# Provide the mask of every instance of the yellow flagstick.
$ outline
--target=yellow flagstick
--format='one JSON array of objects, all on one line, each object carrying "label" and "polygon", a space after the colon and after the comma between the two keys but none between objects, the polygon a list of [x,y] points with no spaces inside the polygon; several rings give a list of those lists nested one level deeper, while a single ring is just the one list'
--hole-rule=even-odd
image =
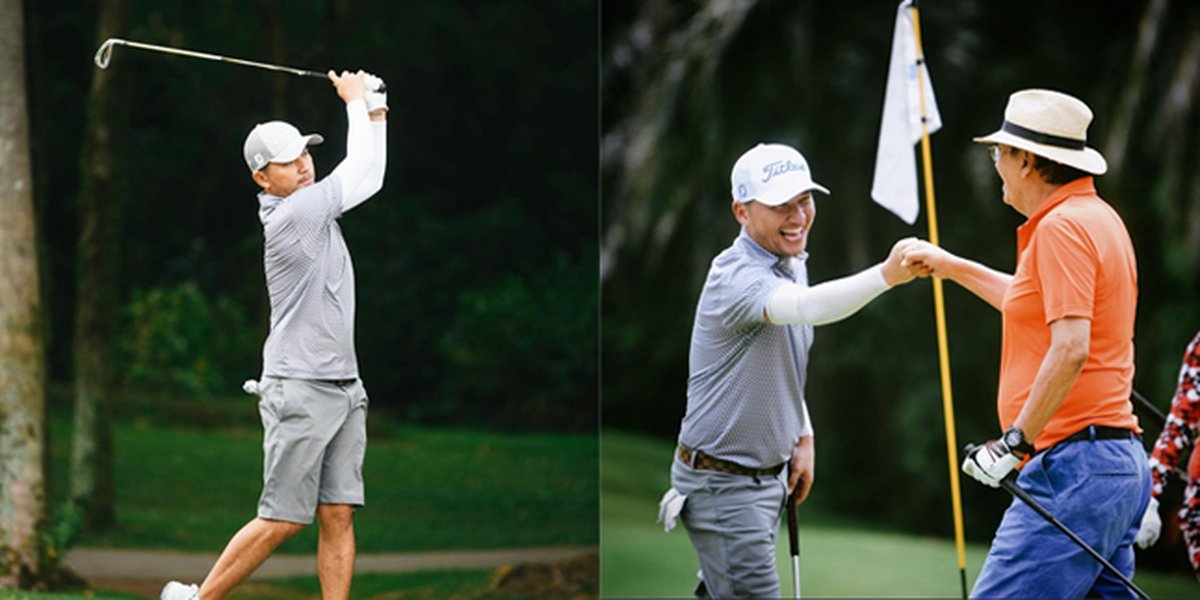
[{"label": "yellow flagstick", "polygon": [[[965,544],[958,468],[951,382],[950,375],[942,279],[934,276],[932,280],[934,294],[940,371],[948,458],[957,554],[963,598],[967,598]],[[922,122],[922,156],[930,243],[939,246],[936,210],[932,171],[930,140],[927,126],[922,66],[924,62],[919,21],[919,13],[914,1],[911,9],[917,56],[917,74]]]}]

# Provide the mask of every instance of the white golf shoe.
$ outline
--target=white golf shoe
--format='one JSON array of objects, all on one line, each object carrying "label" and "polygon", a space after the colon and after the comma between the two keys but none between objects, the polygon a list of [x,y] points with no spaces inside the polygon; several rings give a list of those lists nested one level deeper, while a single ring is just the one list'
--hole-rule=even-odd
[{"label": "white golf shoe", "polygon": [[160,596],[160,600],[197,600],[199,597],[199,589],[197,585],[185,585],[176,581],[171,581],[164,586]]}]

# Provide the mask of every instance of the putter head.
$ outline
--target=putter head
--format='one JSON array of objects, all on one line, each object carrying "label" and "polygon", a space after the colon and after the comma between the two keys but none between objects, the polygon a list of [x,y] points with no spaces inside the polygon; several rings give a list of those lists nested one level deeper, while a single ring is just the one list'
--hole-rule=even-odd
[{"label": "putter head", "polygon": [[101,69],[107,69],[111,58],[113,48],[116,44],[123,43],[125,41],[117,38],[109,38],[98,49],[94,57],[95,64]]}]

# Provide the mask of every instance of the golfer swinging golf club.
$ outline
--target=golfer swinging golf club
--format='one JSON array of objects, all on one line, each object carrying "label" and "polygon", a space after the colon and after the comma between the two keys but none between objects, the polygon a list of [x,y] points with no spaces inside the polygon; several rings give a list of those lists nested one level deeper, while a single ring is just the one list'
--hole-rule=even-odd
[{"label": "golfer swinging golf club", "polygon": [[349,597],[355,557],[353,511],[364,504],[362,469],[366,440],[367,395],[359,378],[354,339],[355,290],[353,266],[336,219],[381,190],[386,160],[386,94],[365,91],[364,83],[377,90],[383,82],[368,73],[327,74],[344,104],[349,123],[345,159],[320,182],[307,147],[324,141],[319,134],[303,135],[289,123],[274,121],[255,126],[244,142],[243,155],[254,182],[260,186],[259,215],[264,231],[264,268],[271,309],[271,326],[264,348],[259,407],[264,427],[264,483],[257,514],[231,540],[200,586],[169,582],[161,593],[162,600],[219,599],[252,573],[281,544],[316,519],[320,527],[317,564],[323,599],[345,599]]},{"label": "golfer swinging golf club", "polygon": [[804,392],[805,375],[814,327],[848,317],[889,288],[915,278],[899,257],[915,240],[898,241],[884,262],[850,276],[809,287],[806,243],[817,212],[813,191],[830,192],[812,179],[807,160],[796,150],[783,144],[760,144],[742,154],[732,169],[732,214],[743,227],[736,240],[713,260],[697,307],[691,341],[686,410],[671,471],[672,486],[661,500],[659,518],[669,532],[681,518],[698,555],[701,581],[695,592],[699,597],[779,597],[781,588],[776,568],[776,537],[785,500],[794,489],[796,504],[805,501],[814,479],[814,443]]},{"label": "golfer swinging golf club", "polygon": [[[1134,370],[1133,335],[1137,296],[1137,272],[1132,242],[1118,213],[1097,194],[1093,177],[1107,172],[1106,160],[1085,141],[1093,113],[1083,101],[1056,91],[1033,89],[1011,94],[1000,131],[974,140],[987,145],[1003,185],[1003,201],[1028,219],[1017,230],[1017,268],[1011,276],[922,242],[907,252],[904,260],[917,271],[953,280],[1002,312],[1002,344],[998,401],[1001,436],[975,448],[965,457],[963,472],[994,488],[1025,459],[1016,484],[1131,581],[1134,571],[1133,543],[1151,491],[1147,460],[1130,400]],[[988,598],[1032,598],[1131,597],[1131,590],[1055,526],[1021,501],[1014,500],[1004,515],[971,596]]]}]

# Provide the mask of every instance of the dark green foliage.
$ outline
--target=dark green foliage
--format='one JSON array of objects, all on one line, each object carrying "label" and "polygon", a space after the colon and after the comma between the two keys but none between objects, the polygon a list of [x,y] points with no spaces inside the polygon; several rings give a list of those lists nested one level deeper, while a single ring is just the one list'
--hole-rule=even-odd
[{"label": "dark green foliage", "polygon": [[[549,276],[594,282],[597,241],[597,14],[595,1],[481,3],[428,1],[296,2],[218,0],[197,8],[185,2],[130,1],[126,38],[317,70],[363,68],[384,77],[389,87],[389,167],[382,192],[340,220],[356,267],[358,307],[356,339],[361,373],[377,409],[417,420],[472,415],[478,422],[513,428],[592,428],[596,422],[596,361],[566,350],[545,377],[497,383],[482,373],[463,373],[466,364],[491,371],[517,372],[515,344],[552,349],[568,331],[578,345],[598,338],[595,285],[558,286]],[[123,218],[120,305],[139,308],[144,330],[119,329],[120,345],[136,349],[129,384],[191,395],[236,393],[236,384],[261,370],[260,346],[268,330],[256,188],[240,159],[243,138],[256,122],[279,118],[324,135],[327,142],[313,150],[318,177],[327,175],[344,156],[345,112],[328,82],[118,47],[108,72],[129,74],[132,117],[123,160],[129,183]],[[30,88],[36,185],[47,264],[50,378],[69,378],[79,174],[83,102],[94,68],[96,9],[84,3],[29,3]],[[553,310],[537,327],[525,327],[520,340],[471,338],[472,360],[453,359],[439,348],[471,322],[478,336],[507,335],[505,323],[477,324],[486,317],[510,318],[513,312],[488,299],[517,284],[538,304],[564,297],[581,311]],[[220,323],[219,297],[245,318],[235,331]],[[169,315],[171,301],[192,316]],[[511,418],[491,419],[502,407]]]},{"label": "dark green foliage", "polygon": [[[594,271],[587,266],[595,262],[572,263],[566,255],[557,255],[549,266],[527,279],[510,277],[489,289],[461,293],[458,314],[441,339],[438,347],[453,376],[445,378],[443,399],[451,406],[479,406],[474,419],[504,425],[549,428],[566,423],[573,428],[594,427],[598,413],[594,401],[597,388],[596,369],[598,339],[594,326],[597,310],[597,289]],[[462,420],[462,415],[450,413],[449,420]]]},{"label": "dark green foliage", "polygon": [[189,282],[176,286],[135,292],[126,310],[122,347],[124,358],[124,385],[153,392],[201,398],[228,395],[239,388],[244,377],[258,375],[248,367],[253,363],[256,338],[240,307],[223,296],[211,300],[194,284]]}]

